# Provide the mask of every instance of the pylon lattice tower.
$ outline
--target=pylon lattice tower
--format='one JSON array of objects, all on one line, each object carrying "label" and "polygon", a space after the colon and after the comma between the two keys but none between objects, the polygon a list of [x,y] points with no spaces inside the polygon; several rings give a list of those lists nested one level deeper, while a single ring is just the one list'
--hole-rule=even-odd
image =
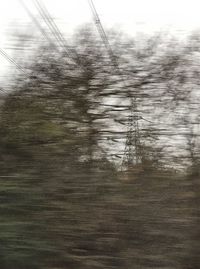
[{"label": "pylon lattice tower", "polygon": [[121,169],[122,171],[131,169],[134,165],[138,165],[141,161],[141,143],[140,138],[139,121],[140,117],[139,116],[139,112],[137,109],[137,104],[136,97],[132,98],[131,97],[130,114],[128,120],[128,129],[126,137],[125,147],[122,160]]}]

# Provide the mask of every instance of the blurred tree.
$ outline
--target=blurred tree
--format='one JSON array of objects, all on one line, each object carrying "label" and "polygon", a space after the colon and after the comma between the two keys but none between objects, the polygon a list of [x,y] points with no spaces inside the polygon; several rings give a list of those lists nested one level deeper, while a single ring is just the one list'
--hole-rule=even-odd
[{"label": "blurred tree", "polygon": [[[109,188],[109,182],[111,182],[115,172],[113,166],[108,160],[98,144],[99,130],[100,126],[96,120],[104,117],[97,110],[100,93],[105,82],[105,77],[102,70],[103,66],[103,55],[94,51],[85,31],[79,38],[80,49],[79,53],[80,67],[70,63],[64,56],[55,54],[51,48],[46,47],[42,54],[36,55],[36,61],[28,68],[32,71],[31,78],[25,81],[16,81],[15,91],[7,97],[2,107],[0,123],[1,127],[0,135],[1,155],[1,176],[4,183],[1,187],[2,199],[2,211],[1,218],[4,225],[1,231],[2,247],[0,263],[2,268],[42,268],[46,266],[72,266],[77,261],[73,250],[78,242],[85,238],[85,233],[91,233],[95,228],[92,223],[96,200],[102,199]],[[63,240],[67,236],[68,241]]]},{"label": "blurred tree", "polygon": [[[60,49],[55,51],[54,47],[45,45],[37,48],[27,63],[26,70],[31,74],[27,80],[20,76],[15,80],[12,93],[8,95],[1,108],[0,127],[0,145],[1,151],[0,162],[1,174],[0,197],[1,201],[0,260],[0,267],[5,269],[82,268],[132,268],[134,263],[135,268],[181,268],[191,244],[191,227],[188,220],[193,214],[188,199],[187,178],[173,171],[177,164],[172,162],[171,155],[175,148],[173,136],[177,130],[177,126],[181,128],[179,116],[189,99],[187,95],[191,92],[191,78],[186,67],[189,61],[178,43],[174,48],[159,36],[137,42],[124,38],[122,43],[116,33],[111,32],[109,37],[120,71],[112,64],[102,43],[87,25],[74,35],[72,44],[76,53],[69,57]],[[131,110],[130,104],[133,98],[137,101],[136,117],[139,122],[140,143],[139,148],[141,162],[136,166],[131,167],[129,181],[117,181],[124,178],[124,174],[115,168],[115,161],[111,162],[111,155],[122,156],[124,143],[127,132],[126,128]],[[191,74],[196,74],[194,69]]]}]

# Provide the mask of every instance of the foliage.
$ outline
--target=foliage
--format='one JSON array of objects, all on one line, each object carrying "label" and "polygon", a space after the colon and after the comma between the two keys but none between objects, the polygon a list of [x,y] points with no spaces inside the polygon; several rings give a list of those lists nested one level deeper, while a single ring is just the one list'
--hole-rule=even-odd
[{"label": "foliage", "polygon": [[[143,42],[144,47],[137,47],[135,42],[127,41],[127,45],[120,46],[117,38],[113,32],[111,41],[119,63],[125,74],[123,80],[115,67],[110,65],[110,60],[103,46],[88,27],[79,31],[73,39],[78,57],[74,54],[69,61],[64,52],[57,53],[50,47],[39,48],[33,56],[35,60],[27,64],[31,74],[30,78],[25,80],[19,77],[13,86],[14,91],[7,96],[1,108],[0,127],[0,145],[1,151],[0,162],[1,176],[0,193],[1,201],[0,226],[0,267],[4,269],[13,269],[99,268],[197,268],[198,260],[198,253],[191,254],[198,245],[194,239],[197,235],[195,217],[200,194],[196,192],[194,186],[198,186],[198,144],[195,148],[188,142],[190,155],[196,157],[186,163],[191,167],[187,176],[182,172],[176,171],[177,164],[172,163],[173,157],[170,150],[166,149],[165,143],[174,144],[170,139],[178,119],[189,131],[190,127],[175,114],[190,102],[181,91],[186,84],[187,92],[191,90],[189,76],[185,75],[185,66],[189,59],[182,53],[172,52],[167,48],[163,54],[163,48],[159,48],[160,36]],[[122,141],[124,144],[127,130],[122,129],[127,125],[131,109],[129,102],[132,97],[136,97],[139,127],[141,163],[133,164],[128,171],[117,169],[116,159],[112,160],[111,156],[121,154]],[[167,131],[166,125],[166,112],[175,118]],[[176,103],[176,107],[167,105]],[[194,262],[189,261],[192,255]],[[184,80],[179,78],[184,75]]]}]

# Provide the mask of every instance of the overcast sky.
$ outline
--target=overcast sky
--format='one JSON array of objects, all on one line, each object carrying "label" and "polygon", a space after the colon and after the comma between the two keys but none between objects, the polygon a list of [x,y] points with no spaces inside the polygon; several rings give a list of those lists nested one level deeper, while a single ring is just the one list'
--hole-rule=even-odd
[{"label": "overcast sky", "polygon": [[[137,33],[151,33],[162,30],[167,30],[179,33],[179,35],[200,27],[200,18],[199,14],[200,6],[200,0],[93,0],[103,25],[106,28],[117,27],[131,35],[135,35]],[[77,26],[83,23],[92,22],[92,17],[90,8],[87,0],[43,0],[50,13],[63,33],[67,34],[71,33]],[[0,48],[2,48],[10,54],[13,55],[12,51],[8,50],[7,45],[12,31],[12,27],[19,28],[31,21],[19,0],[2,0],[0,3]],[[31,0],[24,0],[24,1],[34,15],[38,15],[36,10]],[[6,61],[0,57],[0,71],[3,71]]]},{"label": "overcast sky", "polygon": [[[104,25],[110,27],[116,25],[121,25],[123,29],[130,33],[133,33],[137,31],[147,31],[158,30],[165,27],[175,28],[181,30],[188,30],[200,26],[200,18],[199,14],[200,4],[200,0],[94,0],[94,2]],[[65,23],[66,30],[69,30],[82,23],[91,21],[91,14],[87,0],[43,0],[43,1],[54,18]],[[0,24],[1,32],[5,31],[8,26],[14,21],[23,22],[30,20],[21,5],[19,0],[6,0],[0,2]],[[31,0],[24,0],[27,6],[29,6],[34,14],[37,14]]]}]

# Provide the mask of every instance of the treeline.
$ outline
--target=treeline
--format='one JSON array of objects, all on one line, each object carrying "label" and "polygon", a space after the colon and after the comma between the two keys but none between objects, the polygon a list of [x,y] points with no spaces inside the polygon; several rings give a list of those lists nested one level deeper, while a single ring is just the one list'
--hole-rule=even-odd
[{"label": "treeline", "polygon": [[[28,58],[24,55],[24,68],[27,72],[28,78],[19,75],[13,79],[13,91],[5,97],[1,107],[0,128],[0,143],[1,151],[0,162],[1,174],[0,195],[1,199],[0,260],[0,268],[13,269],[108,268],[198,268],[200,263],[199,258],[199,151],[198,130],[199,112],[198,107],[199,93],[199,59],[200,53],[198,35],[191,35],[185,42],[159,35],[149,38],[131,39],[125,36],[119,37],[116,32],[111,32],[109,38],[118,66],[113,63],[100,39],[90,27],[84,27],[75,34],[71,42],[72,46],[70,57],[66,52],[45,44],[36,48]],[[134,99],[134,110],[132,106]]]}]

